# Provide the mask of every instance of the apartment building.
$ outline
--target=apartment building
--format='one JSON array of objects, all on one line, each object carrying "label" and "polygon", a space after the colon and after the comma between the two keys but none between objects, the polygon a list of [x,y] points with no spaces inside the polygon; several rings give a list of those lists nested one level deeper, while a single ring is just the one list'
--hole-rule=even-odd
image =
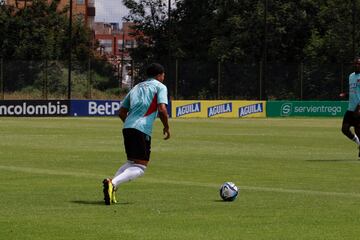
[{"label": "apartment building", "polygon": [[134,35],[134,31],[132,27],[135,23],[127,22],[122,23],[122,28],[120,29],[117,23],[108,23],[98,22],[94,24],[95,38],[99,43],[100,47],[99,51],[103,54],[114,56],[120,56],[126,59],[130,58],[129,57],[129,50],[132,48],[136,48],[137,46],[136,36]]},{"label": "apartment building", "polygon": [[[79,19],[83,21],[85,25],[93,29],[94,20],[95,18],[95,0],[72,0],[73,17]],[[5,4],[13,6],[20,9],[21,9],[32,4],[32,0],[5,0]],[[71,0],[60,0],[59,5],[59,10],[63,9],[65,6],[69,5],[69,4]],[[50,2],[53,0],[44,0]]]}]

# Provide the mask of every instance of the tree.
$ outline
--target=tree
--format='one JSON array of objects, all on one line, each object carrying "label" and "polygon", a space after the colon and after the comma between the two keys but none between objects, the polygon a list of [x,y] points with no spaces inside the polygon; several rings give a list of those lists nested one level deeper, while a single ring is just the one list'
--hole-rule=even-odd
[{"label": "tree", "polygon": [[[63,91],[66,87],[65,77],[63,73],[66,68],[65,62],[68,58],[69,54],[68,30],[69,23],[68,14],[68,6],[59,11],[59,0],[48,1],[44,0],[34,0],[24,8],[18,8],[7,5],[2,1],[0,4],[0,54],[4,61],[5,90],[10,91],[20,90],[27,87],[41,87],[45,74],[52,86],[49,90],[59,91]],[[72,30],[73,42],[72,41],[73,50],[72,54],[74,75],[74,79],[78,76],[87,76],[84,72],[88,71],[88,65],[89,61],[101,61],[94,56],[91,32],[80,19],[74,18]],[[107,86],[112,86],[111,77],[106,69],[99,74],[106,72]],[[93,64],[97,66],[100,64]]]},{"label": "tree", "polygon": [[[31,5],[24,8],[18,9],[14,7],[2,4],[0,14],[0,45],[4,58],[11,59],[9,58],[17,59],[32,60],[48,58],[49,59],[66,59],[68,55],[68,18],[67,16],[68,6],[59,12],[59,4],[60,0],[54,0],[49,2],[42,0],[33,0]],[[73,33],[74,37],[73,44],[75,50],[75,54],[81,59],[88,57],[92,53],[91,44],[91,32],[79,21],[74,20]]]},{"label": "tree", "polygon": [[[307,59],[317,62],[345,62],[352,61],[353,55],[353,51],[352,46],[353,42],[352,38],[354,33],[355,41],[359,38],[359,34],[357,31],[353,32],[353,27],[360,19],[358,14],[354,24],[353,22],[352,15],[353,11],[358,11],[352,7],[352,1],[330,0],[326,1],[326,4],[320,4],[324,1],[317,0],[317,5],[318,3],[317,13],[314,19],[314,24],[311,30],[311,34],[308,39],[308,43],[304,48],[304,52]],[[360,9],[358,5],[356,9]]]},{"label": "tree", "polygon": [[130,9],[130,14],[124,19],[135,23],[134,29],[136,34],[139,45],[138,49],[133,49],[132,53],[133,59],[143,59],[144,61],[148,61],[151,59],[157,58],[160,56],[165,56],[167,52],[168,46],[167,24],[168,18],[167,20],[166,4],[161,0],[142,0],[138,1],[132,0],[122,0],[125,6]]},{"label": "tree", "polygon": [[[260,0],[256,1],[246,0],[196,0],[181,0],[175,1],[176,7],[172,9],[170,26],[164,1],[136,0],[124,0],[125,5],[130,9],[130,15],[126,18],[136,22],[136,28],[142,31],[152,41],[143,45],[131,55],[139,60],[151,58],[160,59],[167,58],[169,51],[172,57],[188,62],[193,61],[192,75],[188,75],[183,79],[179,78],[180,87],[187,86],[185,92],[197,91],[208,92],[214,91],[213,84],[216,77],[198,73],[210,73],[214,75],[214,62],[229,63],[234,64],[241,68],[250,70],[241,74],[246,76],[239,85],[248,87],[238,92],[243,96],[250,96],[250,88],[259,78],[260,61],[264,60],[266,46],[266,59],[268,63],[262,73],[268,76],[266,88],[269,95],[295,98],[299,87],[299,74],[305,80],[307,89],[313,93],[308,95],[312,98],[328,96],[329,99],[335,96],[339,65],[330,65],[350,62],[355,54],[359,54],[359,43],[360,38],[357,25],[360,21],[360,14],[356,14],[360,7],[358,1],[324,0]],[[227,85],[235,85],[235,81],[239,81],[239,76],[225,76]],[[327,95],[322,93],[324,84],[330,86],[331,90]]]}]

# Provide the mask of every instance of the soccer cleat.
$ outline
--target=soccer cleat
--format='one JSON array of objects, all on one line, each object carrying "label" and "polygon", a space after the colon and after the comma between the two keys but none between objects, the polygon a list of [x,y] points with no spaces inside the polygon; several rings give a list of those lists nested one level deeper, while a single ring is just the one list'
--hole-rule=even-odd
[{"label": "soccer cleat", "polygon": [[117,203],[116,196],[116,192],[114,186],[113,188],[111,202],[116,204]]},{"label": "soccer cleat", "polygon": [[114,190],[112,195],[111,202],[113,203],[117,203],[115,195],[115,191]]},{"label": "soccer cleat", "polygon": [[104,200],[106,205],[110,205],[112,201],[113,197],[113,186],[111,182],[111,179],[108,178],[103,180],[103,186]]}]

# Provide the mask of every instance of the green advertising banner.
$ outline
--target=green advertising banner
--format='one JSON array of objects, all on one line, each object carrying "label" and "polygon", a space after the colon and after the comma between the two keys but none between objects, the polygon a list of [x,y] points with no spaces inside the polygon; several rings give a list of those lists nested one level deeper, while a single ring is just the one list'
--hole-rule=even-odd
[{"label": "green advertising banner", "polygon": [[327,117],[339,117],[343,116],[347,109],[348,105],[348,101],[268,101],[266,106],[267,112],[267,117],[278,117],[297,116],[316,117],[320,116]]}]

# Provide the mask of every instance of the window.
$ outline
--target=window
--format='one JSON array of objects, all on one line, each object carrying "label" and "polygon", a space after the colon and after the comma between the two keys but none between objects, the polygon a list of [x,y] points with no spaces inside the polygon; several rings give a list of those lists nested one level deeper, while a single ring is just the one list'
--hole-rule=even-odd
[{"label": "window", "polygon": [[77,5],[83,5],[84,4],[84,0],[76,0]]},{"label": "window", "polygon": [[125,40],[125,47],[128,48],[132,48],[133,46],[133,41],[131,40]]},{"label": "window", "polygon": [[112,40],[102,39],[100,39],[99,42],[100,46],[102,46],[103,47],[105,52],[107,53],[111,53],[112,51]]}]

